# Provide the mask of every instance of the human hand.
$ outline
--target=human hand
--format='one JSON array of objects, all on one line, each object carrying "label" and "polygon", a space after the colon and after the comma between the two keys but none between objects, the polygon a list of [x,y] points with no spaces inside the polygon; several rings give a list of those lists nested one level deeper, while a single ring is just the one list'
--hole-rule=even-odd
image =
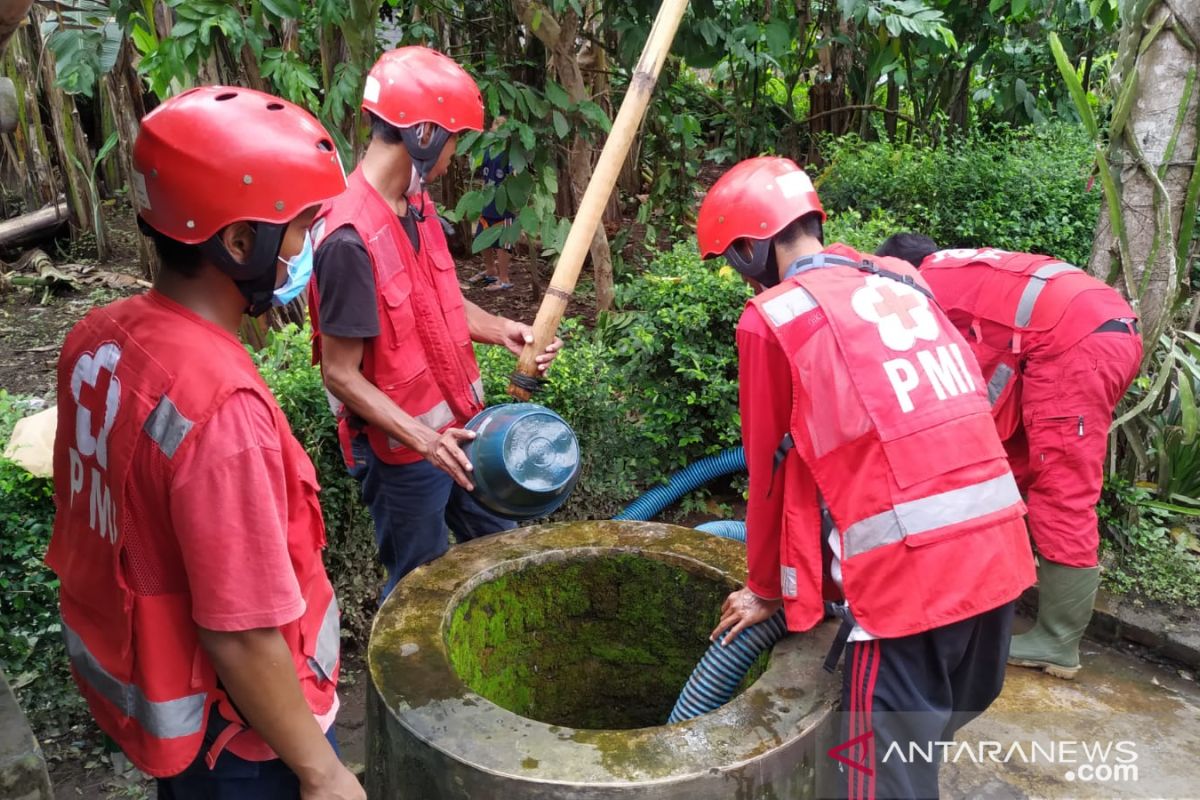
[{"label": "human hand", "polygon": [[720,621],[710,636],[710,640],[715,642],[723,631],[728,631],[721,640],[722,646],[727,646],[745,629],[768,619],[782,607],[782,599],[771,600],[759,597],[746,587],[728,595],[722,606]]},{"label": "human hand", "polygon": [[[533,329],[529,325],[511,320],[505,320],[502,335],[502,344],[513,353],[519,357],[527,344],[532,344],[534,340]],[[563,342],[559,337],[555,338],[542,353],[536,357],[537,370],[544,374],[563,346]]]},{"label": "human hand", "polygon": [[458,428],[451,428],[440,434],[432,433],[420,451],[425,459],[435,466],[448,473],[458,485],[468,491],[472,491],[474,487],[469,474],[473,469],[470,460],[462,448],[462,443],[473,441],[476,436],[475,432]]},{"label": "human hand", "polygon": [[302,781],[300,789],[301,800],[366,800],[366,792],[355,776],[339,761],[327,774],[308,782]]}]

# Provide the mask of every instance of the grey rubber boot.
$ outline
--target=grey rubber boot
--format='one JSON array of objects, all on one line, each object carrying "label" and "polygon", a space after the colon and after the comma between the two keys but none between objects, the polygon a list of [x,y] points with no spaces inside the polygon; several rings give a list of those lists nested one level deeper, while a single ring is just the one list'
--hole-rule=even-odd
[{"label": "grey rubber boot", "polygon": [[1099,583],[1100,567],[1074,568],[1039,559],[1038,572],[1039,604],[1037,622],[1028,632],[1014,636],[1011,641],[1008,664],[1042,669],[1049,674],[1064,679],[1073,679],[1080,669],[1079,643],[1090,620]]}]

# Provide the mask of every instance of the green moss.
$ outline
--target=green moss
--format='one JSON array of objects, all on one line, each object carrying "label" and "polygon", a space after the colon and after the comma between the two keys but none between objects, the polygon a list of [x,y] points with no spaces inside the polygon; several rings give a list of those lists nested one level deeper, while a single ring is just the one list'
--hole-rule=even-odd
[{"label": "green moss", "polygon": [[[641,555],[618,554],[533,565],[478,586],[454,610],[445,636],[451,662],[461,679],[474,691],[512,712],[551,724],[584,729],[626,729],[663,725],[680,691],[705,650],[721,604],[731,587],[721,580]],[[765,669],[765,655],[756,666],[746,685]]]}]

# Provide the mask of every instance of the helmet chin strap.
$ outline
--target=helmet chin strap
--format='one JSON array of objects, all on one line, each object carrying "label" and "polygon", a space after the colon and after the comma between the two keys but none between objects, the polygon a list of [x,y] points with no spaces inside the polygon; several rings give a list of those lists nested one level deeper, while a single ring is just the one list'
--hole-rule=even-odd
[{"label": "helmet chin strap", "polygon": [[245,263],[235,260],[225,246],[218,233],[199,245],[202,253],[224,273],[232,279],[247,302],[246,313],[252,316],[259,316],[271,307],[277,273],[276,269],[277,259],[288,224],[261,223],[253,223],[255,238],[253,249]]},{"label": "helmet chin strap", "polygon": [[780,282],[773,244],[773,239],[751,239],[751,254],[749,258],[745,257],[738,247],[731,245],[724,253],[725,258],[742,276],[756,281],[767,288],[775,287]]},{"label": "helmet chin strap", "polygon": [[402,140],[415,166],[423,184],[428,178],[429,174],[441,156],[442,151],[452,134],[445,128],[434,123],[424,123],[432,126],[432,133],[424,144],[420,141],[423,124],[402,128],[401,133]]}]

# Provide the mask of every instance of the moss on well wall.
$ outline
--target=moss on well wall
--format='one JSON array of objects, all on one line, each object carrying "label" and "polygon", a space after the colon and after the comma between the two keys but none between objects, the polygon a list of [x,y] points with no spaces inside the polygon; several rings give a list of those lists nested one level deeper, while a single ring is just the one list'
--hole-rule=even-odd
[{"label": "moss on well wall", "polygon": [[[633,554],[617,554],[573,560],[536,564],[480,585],[454,610],[447,632],[448,651],[456,672],[474,692],[515,713],[550,724],[587,729],[625,729],[663,725],[683,685],[705,651],[721,604],[732,587],[717,578],[695,574],[669,563]],[[750,681],[765,668],[765,656],[751,673]]]}]

